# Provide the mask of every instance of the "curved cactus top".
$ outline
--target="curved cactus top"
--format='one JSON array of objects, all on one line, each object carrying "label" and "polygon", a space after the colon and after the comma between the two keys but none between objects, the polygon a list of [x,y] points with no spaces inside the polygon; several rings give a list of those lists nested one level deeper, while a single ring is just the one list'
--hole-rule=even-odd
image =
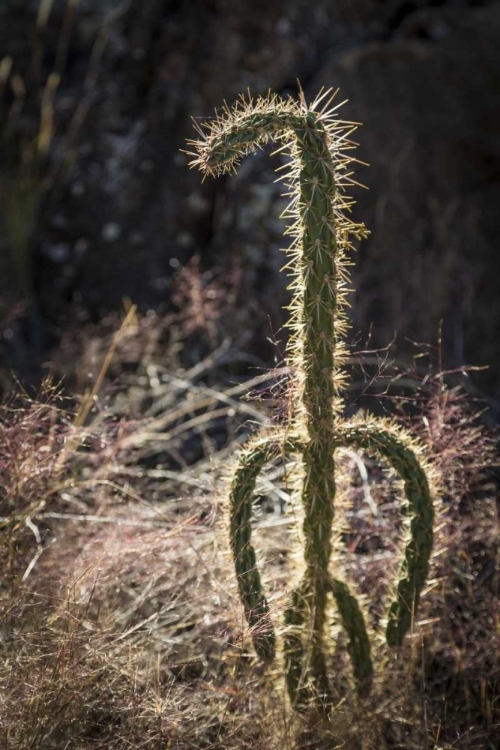
[{"label": "curved cactus top", "polygon": [[349,137],[356,125],[335,118],[339,105],[331,106],[336,92],[328,90],[321,92],[311,105],[307,105],[302,94],[298,103],[290,97],[285,100],[273,94],[255,99],[242,97],[231,109],[226,104],[211,122],[196,125],[200,138],[189,142],[195,149],[190,165],[200,168],[204,174],[216,175],[233,171],[242,158],[271,139],[284,144],[277,150],[289,152],[289,171],[285,178],[290,189],[291,203],[283,215],[294,220],[287,232],[294,238],[287,252],[292,258],[286,267],[293,277],[291,287],[295,294],[290,310],[292,314],[288,325],[294,332],[288,346],[288,360],[298,375],[297,382],[300,392],[295,404],[303,403],[308,422],[330,422],[342,381],[339,369],[344,354],[341,339],[347,327],[344,313],[348,277],[345,251],[350,247],[349,235],[366,236],[364,225],[355,225],[345,216],[352,202],[344,193],[346,187],[354,183],[348,170],[351,159],[349,152],[354,146]]}]

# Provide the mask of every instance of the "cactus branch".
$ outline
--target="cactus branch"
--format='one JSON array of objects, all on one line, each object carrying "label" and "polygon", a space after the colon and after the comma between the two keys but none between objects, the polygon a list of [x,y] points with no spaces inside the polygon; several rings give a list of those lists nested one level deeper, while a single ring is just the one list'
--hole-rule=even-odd
[{"label": "cactus branch", "polygon": [[386,634],[389,646],[400,646],[411,625],[413,617],[419,602],[420,594],[428,575],[430,558],[433,544],[433,530],[434,514],[427,476],[415,453],[416,443],[399,428],[387,423],[378,424],[373,421],[367,424],[340,426],[338,434],[339,444],[353,446],[364,449],[379,456],[388,462],[404,483],[404,489],[411,518],[410,527],[410,537],[405,548],[404,559],[397,586],[396,599],[390,604]]},{"label": "cactus branch", "polygon": [[292,704],[299,709],[305,708],[311,700],[311,691],[307,681],[307,671],[306,652],[302,640],[302,631],[307,621],[309,608],[308,600],[311,594],[308,581],[303,579],[291,592],[289,607],[285,610],[284,620],[287,627],[284,637],[285,672],[288,690]]},{"label": "cactus branch", "polygon": [[231,484],[230,497],[230,539],[240,595],[244,608],[246,619],[251,629],[255,649],[260,658],[266,661],[273,660],[275,653],[275,638],[274,629],[270,620],[268,603],[264,595],[259,572],[256,563],[256,554],[251,542],[252,532],[253,493],[258,475],[267,463],[283,455],[284,451],[297,452],[297,442],[277,436],[270,438],[261,438],[250,443],[240,456],[239,463]]},{"label": "cactus branch", "polygon": [[350,591],[346,583],[330,578],[330,586],[340,617],[342,625],[348,637],[348,650],[353,667],[354,678],[357,684],[359,695],[365,695],[369,692],[372,680],[373,666],[371,656],[371,649],[363,613],[356,599]]}]

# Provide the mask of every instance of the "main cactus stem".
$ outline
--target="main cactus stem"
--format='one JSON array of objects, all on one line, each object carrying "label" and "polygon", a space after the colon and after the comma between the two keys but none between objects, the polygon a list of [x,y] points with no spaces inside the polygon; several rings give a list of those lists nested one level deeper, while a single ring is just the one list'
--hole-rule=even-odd
[{"label": "main cactus stem", "polygon": [[388,462],[403,480],[412,523],[394,603],[390,604],[387,637],[389,645],[400,645],[413,620],[421,591],[427,576],[433,536],[433,510],[426,473],[417,460],[413,441],[390,421],[345,423],[342,419],[342,365],[345,354],[343,340],[346,328],[344,290],[347,282],[346,251],[350,249],[349,236],[365,237],[364,225],[354,225],[344,215],[350,204],[342,190],[350,181],[346,169],[350,160],[344,152],[351,146],[347,138],[352,126],[334,119],[335,109],[328,111],[332,96],[321,110],[319,106],[330,92],[323,92],[312,105],[271,95],[253,101],[242,98],[231,110],[227,106],[214,121],[198,128],[200,139],[190,143],[195,146],[193,164],[209,175],[231,171],[240,159],[270,139],[281,141],[290,154],[292,200],[287,214],[295,221],[288,231],[294,238],[289,251],[294,293],[290,326],[293,330],[287,352],[294,385],[293,416],[285,431],[254,438],[242,453],[230,489],[230,538],[239,590],[257,654],[268,662],[274,658],[276,639],[251,540],[253,496],[256,479],[266,464],[286,453],[301,454],[303,465],[302,503],[303,509],[304,565],[303,575],[292,591],[285,615],[284,653],[287,684],[292,704],[301,709],[313,704],[326,712],[333,706],[324,643],[328,597],[331,593],[346,635],[355,678],[360,694],[370,688],[372,672],[370,644],[362,609],[346,583],[333,577],[330,571],[335,493],[335,449],[348,446],[372,452]]}]

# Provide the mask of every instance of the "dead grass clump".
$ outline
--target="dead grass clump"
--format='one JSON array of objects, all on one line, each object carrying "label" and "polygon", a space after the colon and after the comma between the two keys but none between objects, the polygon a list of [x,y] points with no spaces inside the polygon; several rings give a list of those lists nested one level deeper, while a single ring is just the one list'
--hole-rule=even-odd
[{"label": "dead grass clump", "polygon": [[[1,547],[4,560],[0,590],[0,746],[8,750],[34,748],[222,747],[240,747],[243,736],[255,741],[256,731],[251,711],[258,702],[254,695],[264,696],[242,647],[241,623],[235,603],[235,587],[227,559],[219,556],[214,524],[218,510],[208,493],[183,499],[169,490],[166,500],[154,504],[141,497],[137,488],[158,484],[158,477],[148,478],[146,469],[132,476],[125,465],[129,456],[120,423],[98,411],[87,426],[78,426],[78,416],[65,412],[56,392],[47,388],[38,401],[24,395],[5,404],[0,412],[2,507]],[[169,483],[168,475],[160,477],[164,485]]]},{"label": "dead grass clump", "polygon": [[23,393],[4,402],[0,408],[0,550],[1,568],[4,572],[0,581],[0,590],[26,579],[35,558],[29,559],[29,555],[35,555],[42,546],[47,529],[36,525],[36,518],[44,510],[60,503],[59,493],[68,474],[65,456],[65,446],[71,417],[62,408],[63,404],[56,390],[46,385],[38,399],[32,399]]},{"label": "dead grass clump", "polygon": [[[10,401],[0,413],[2,506],[0,540],[5,561],[0,588],[0,746],[7,750],[125,748],[241,750],[277,750],[344,747],[348,750],[470,750],[494,748],[500,737],[498,592],[499,586],[497,481],[491,468],[496,459],[495,438],[483,427],[463,393],[445,387],[440,379],[413,395],[411,423],[427,446],[440,485],[439,517],[431,576],[411,636],[397,652],[388,652],[380,636],[387,591],[397,566],[402,525],[394,480],[363,454],[346,454],[342,459],[347,477],[337,560],[365,598],[371,624],[377,675],[372,696],[358,703],[353,691],[344,641],[332,610],[331,675],[338,706],[329,724],[295,717],[287,705],[280,660],[266,672],[254,657],[239,603],[225,527],[225,489],[220,480],[234,443],[181,470],[150,467],[147,460],[176,428],[181,439],[190,440],[191,430],[203,431],[222,406],[240,416],[257,406],[240,401],[243,384],[217,390],[200,379],[204,368],[175,374],[161,366],[142,403],[147,405],[147,417],[128,422],[108,408],[88,412],[87,426],[77,427],[75,420],[50,393],[40,400]],[[257,487],[262,511],[255,524],[274,621],[279,622],[293,572],[297,520],[287,500],[286,470],[276,465]]]}]

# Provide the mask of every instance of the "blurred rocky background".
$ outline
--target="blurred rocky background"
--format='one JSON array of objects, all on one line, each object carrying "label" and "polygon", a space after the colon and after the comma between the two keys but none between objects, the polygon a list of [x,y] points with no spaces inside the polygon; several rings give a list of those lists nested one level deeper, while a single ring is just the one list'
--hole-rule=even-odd
[{"label": "blurred rocky background", "polygon": [[[436,365],[450,370],[478,367],[464,377],[496,407],[500,397],[500,268],[498,208],[500,204],[500,2],[453,0],[273,0],[0,0],[0,349],[3,370],[35,378],[67,331],[96,322],[132,301],[141,311],[161,313],[202,301],[202,312],[228,337],[246,336],[246,346],[268,365],[279,359],[284,342],[282,305],[287,301],[286,279],[278,272],[283,263],[283,200],[273,170],[281,161],[266,151],[246,160],[235,177],[202,182],[181,151],[194,132],[190,117],[208,119],[224,100],[231,102],[242,92],[296,94],[298,78],[309,100],[323,87],[339,88],[338,101],[349,99],[338,116],[359,123],[357,157],[371,166],[356,166],[356,178],[370,190],[355,189],[355,219],[365,221],[372,234],[358,249],[352,304],[354,350],[391,346],[390,357],[401,358],[415,353],[414,342],[435,347]],[[205,319],[204,332],[209,340],[212,329]]]}]

